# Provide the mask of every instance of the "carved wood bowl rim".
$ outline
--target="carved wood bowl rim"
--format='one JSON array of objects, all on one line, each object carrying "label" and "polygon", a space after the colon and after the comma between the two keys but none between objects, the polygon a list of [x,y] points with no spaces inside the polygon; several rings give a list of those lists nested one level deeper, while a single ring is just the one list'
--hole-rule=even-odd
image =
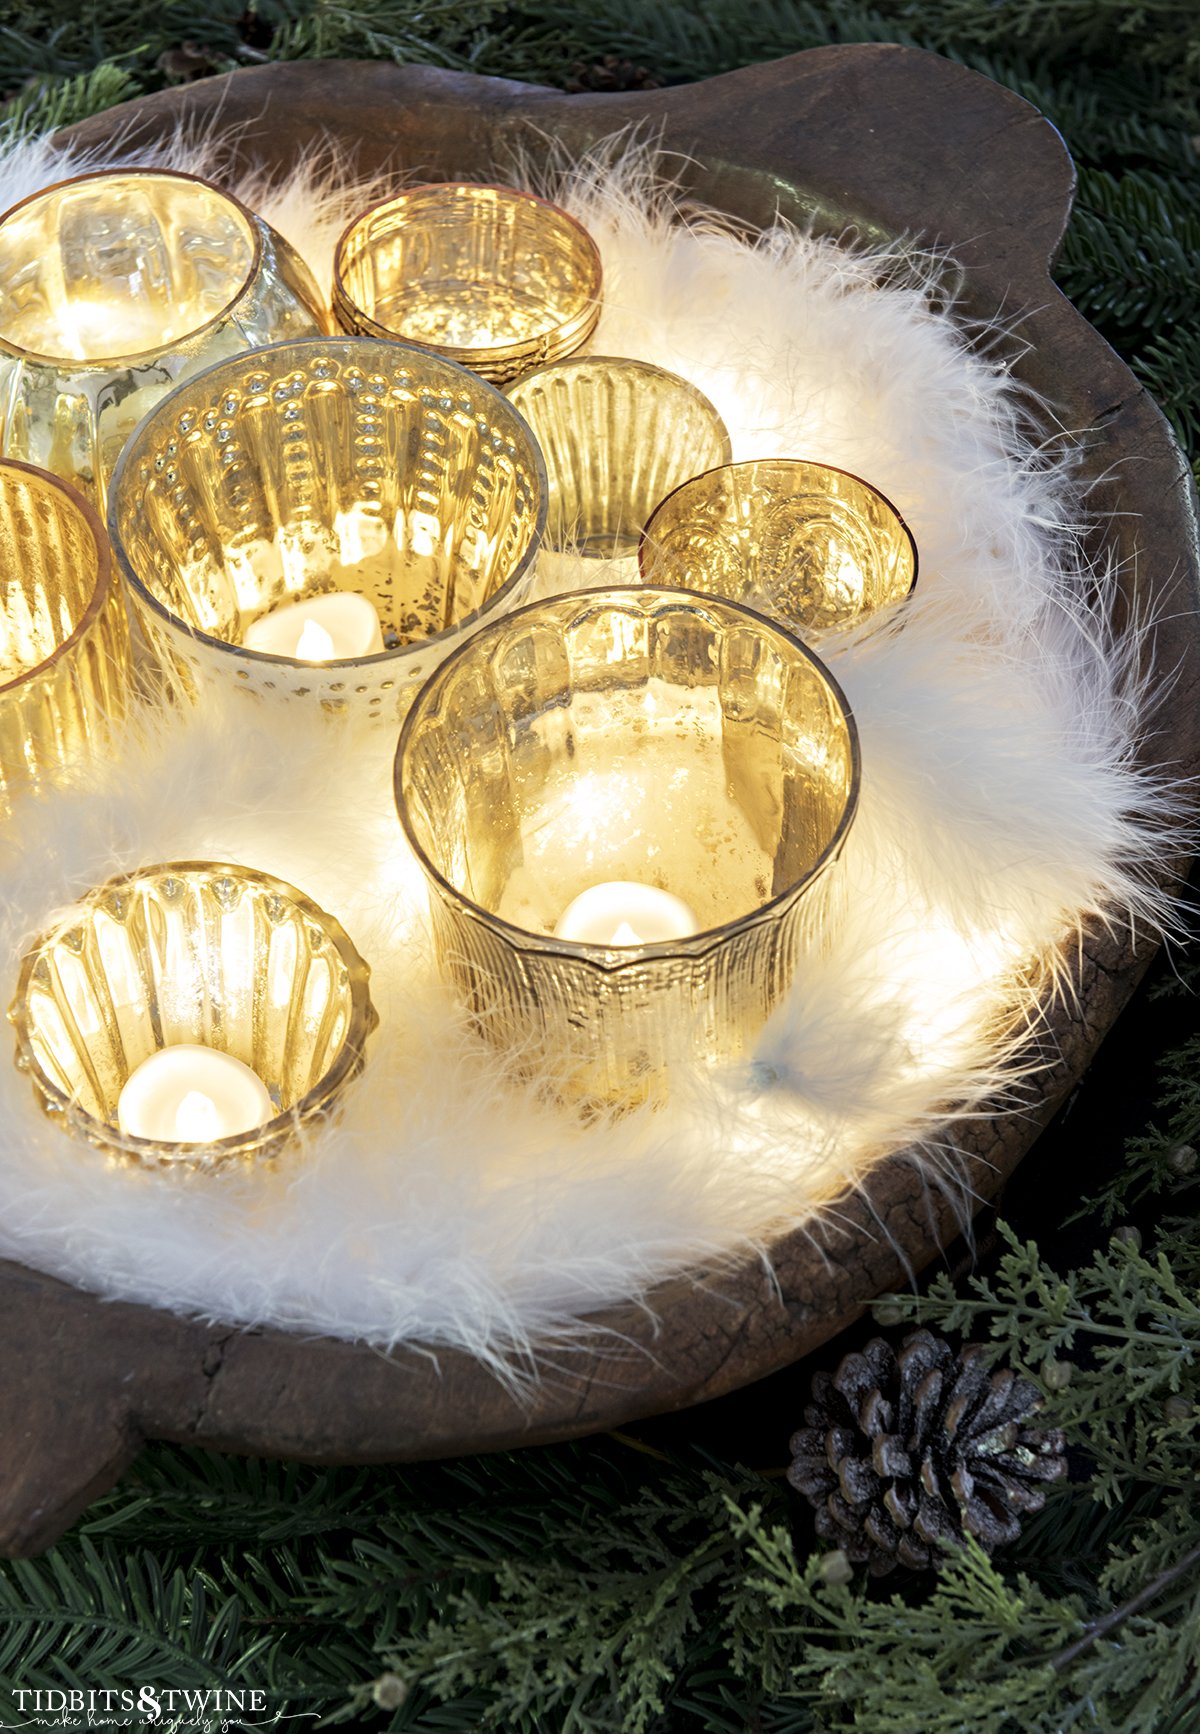
[{"label": "carved wood bowl rim", "polygon": [[[1192,774],[1200,763],[1196,524],[1190,473],[1160,414],[1118,358],[1054,288],[1047,273],[1069,213],[1074,173],[1059,135],[1022,99],[956,64],[916,50],[871,45],[815,50],[673,90],[569,97],[536,87],[387,63],[281,63],[174,88],[101,115],[60,136],[72,150],[162,141],[181,121],[218,129],[229,143],[229,168],[291,164],[301,150],[335,137],[362,172],[419,168],[426,178],[494,178],[515,147],[581,150],[625,125],[655,131],[680,160],[684,190],[757,228],[781,213],[832,234],[852,225],[867,238],[905,236],[944,247],[957,264],[959,301],[969,316],[1020,312],[1026,350],[1015,371],[1089,434],[1087,458],[1099,528],[1127,565],[1130,600],[1155,602],[1161,622],[1155,656],[1175,677],[1169,705],[1153,718],[1142,756]],[[8,1397],[0,1424],[0,1550],[25,1555],[49,1544],[151,1437],[323,1463],[410,1460],[569,1438],[717,1396],[800,1358],[850,1323],[875,1297],[930,1261],[956,1230],[947,1201],[926,1195],[910,1153],[895,1151],[839,1207],[836,1231],[787,1234],[773,1243],[774,1279],[755,1258],[669,1280],[653,1291],[652,1307],[614,1306],[591,1322],[604,1328],[577,1350],[557,1354],[549,1378],[520,1397],[464,1352],[380,1351],[334,1339],[208,1325],[148,1307],[102,1300],[17,1264],[0,1264],[0,1386]],[[1097,928],[1068,963],[1080,1006],[1051,1013],[1035,1100],[1020,1118],[971,1118],[951,1128],[980,1204],[994,1195],[1084,1069],[1154,952],[1146,940]],[[1186,868],[1183,848],[1161,871],[1173,883]]]}]

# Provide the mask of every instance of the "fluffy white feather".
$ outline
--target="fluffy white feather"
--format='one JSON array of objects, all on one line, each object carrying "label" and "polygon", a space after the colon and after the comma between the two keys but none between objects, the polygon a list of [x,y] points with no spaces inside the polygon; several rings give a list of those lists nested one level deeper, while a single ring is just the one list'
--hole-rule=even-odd
[{"label": "fluffy white feather", "polygon": [[[673,1109],[580,1127],[476,1039],[433,965],[422,886],[393,814],[387,753],[314,719],[298,732],[294,712],[148,713],[132,728],[123,756],[74,792],[26,806],[1,848],[0,971],[11,984],[24,945],[56,909],[113,873],[146,861],[208,855],[246,860],[291,880],[340,917],[369,961],[382,1022],[369,1065],[338,1121],[314,1132],[276,1172],[193,1179],[109,1167],[42,1118],[16,1069],[0,1066],[0,1251],[102,1293],[220,1318],[393,1342],[461,1345],[491,1361],[573,1336],[581,1313],[646,1291],[669,1273],[743,1252],[826,1207],[887,1149],[923,1136],[936,1173],[939,1124],[1006,1080],[1011,1047],[995,1014],[1022,1011],[1016,973],[1096,913],[1161,922],[1167,913],[1144,877],[1172,808],[1172,793],[1137,770],[1131,753],[1142,699],[1135,638],[1113,639],[1102,612],[1112,575],[1081,570],[1075,531],[1081,510],[1067,460],[1051,456],[993,345],[976,346],[929,298],[927,268],[775,229],[753,247],[703,215],[681,225],[645,153],[611,152],[561,173],[554,189],[596,235],[604,257],[607,297],[595,349],[665,363],[707,390],[729,422],[737,455],[813,455],[868,477],[901,508],[920,545],[921,580],[899,629],[832,636],[822,647],[858,716],[864,763],[863,803],[844,855],[849,920],[770,1022],[752,1064],[728,1078],[679,1075]],[[374,193],[313,162],[281,186],[247,182],[234,189],[290,238],[327,282],[336,232]],[[4,204],[77,168],[37,141],[0,158]],[[178,139],[158,161],[211,173],[218,144]]]}]

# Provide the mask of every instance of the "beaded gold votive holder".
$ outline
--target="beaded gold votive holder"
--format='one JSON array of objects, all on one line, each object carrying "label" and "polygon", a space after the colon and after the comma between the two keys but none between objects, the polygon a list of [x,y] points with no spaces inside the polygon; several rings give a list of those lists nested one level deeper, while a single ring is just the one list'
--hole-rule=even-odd
[{"label": "beaded gold votive holder", "polygon": [[110,530],[137,617],[154,653],[187,692],[243,690],[266,702],[300,701],[394,728],[415,689],[463,636],[521,599],[545,519],[544,465],[526,423],[496,388],[466,370],[413,347],[356,336],[276,345],[222,363],[178,388],[144,422],[117,464],[109,513]]}]

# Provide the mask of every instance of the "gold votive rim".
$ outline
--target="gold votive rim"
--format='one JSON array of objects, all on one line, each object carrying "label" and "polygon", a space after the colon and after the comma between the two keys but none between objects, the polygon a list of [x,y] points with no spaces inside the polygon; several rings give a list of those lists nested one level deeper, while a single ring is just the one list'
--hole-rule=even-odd
[{"label": "gold votive rim", "polygon": [[[417,345],[354,335],[317,335],[268,344],[222,360],[189,376],[158,402],[126,444],[114,468],[108,492],[108,528],[118,565],[138,604],[146,607],[172,630],[235,659],[247,668],[276,667],[311,675],[318,684],[325,675],[368,667],[378,670],[392,662],[401,673],[405,658],[416,658],[459,636],[471,634],[479,620],[504,610],[508,599],[521,589],[537,555],[546,513],[546,475],[541,450],[524,417],[493,384],[448,358]],[[442,369],[463,380],[465,389],[493,394],[528,443],[527,457],[537,493],[533,527],[525,548],[501,585],[472,611],[434,633],[361,656],[323,660],[318,663],[261,650],[216,635],[187,620],[167,606],[133,566],[120,525],[122,499],[136,465],[148,459],[151,436],[166,438],[166,424],[185,400],[211,396],[221,376],[246,375],[290,353],[302,357],[337,356],[349,362],[360,356],[364,371],[389,355],[411,361],[414,365]],[[282,597],[282,602],[303,601],[301,593]]]},{"label": "gold votive rim", "polygon": [[[497,183],[448,181],[420,183],[379,201],[353,218],[342,232],[334,251],[332,305],[335,320],[347,331],[416,345],[464,366],[499,384],[506,382],[533,366],[574,354],[590,339],[600,318],[604,270],[596,242],[581,222],[561,207],[537,195]],[[565,315],[549,314],[544,328],[529,336],[488,344],[449,344],[416,337],[401,324],[387,325],[354,298],[345,280],[355,260],[355,248],[365,246],[371,226],[394,213],[400,228],[405,211],[419,213],[411,219],[415,228],[421,227],[420,205],[427,202],[472,199],[481,194],[495,195],[562,227],[574,241],[574,263],[580,280],[573,303]]]},{"label": "gold votive rim", "polygon": [[28,478],[31,488],[41,487],[60,496],[69,511],[74,511],[82,521],[96,555],[96,573],[91,596],[81,616],[68,635],[42,660],[23,669],[6,680],[0,680],[0,696],[14,691],[27,682],[39,677],[68,657],[88,634],[110,602],[115,582],[111,543],[105,528],[94,508],[78,490],[52,473],[17,459],[0,458],[0,485],[5,472],[15,472]]},{"label": "gold votive rim", "polygon": [[[443,897],[468,918],[502,934],[515,949],[574,958],[606,978],[656,959],[675,957],[700,958],[727,943],[731,937],[773,921],[779,911],[796,902],[836,861],[857,811],[861,786],[861,754],[858,728],[847,697],[829,668],[793,631],[742,603],[676,587],[653,585],[585,588],[545,601],[530,602],[484,628],[446,658],[419,691],[403,723],[394,763],[394,785],[397,810],[404,836],[422,870]],[[516,925],[472,897],[445,875],[429,854],[412,819],[403,785],[404,766],[414,734],[432,715],[459,662],[485,651],[488,638],[510,630],[520,621],[563,606],[643,604],[658,596],[666,603],[694,603],[704,612],[714,603],[744,618],[746,625],[780,639],[818,674],[838,706],[846,733],[850,770],[844,804],[834,829],[806,873],[746,912],[682,938],[622,946],[574,940]]]},{"label": "gold votive rim", "polygon": [[[913,532],[896,504],[876,485],[859,474],[819,459],[806,457],[776,456],[744,459],[712,467],[684,481],[661,500],[642,528],[637,550],[639,570],[644,582],[663,583],[654,555],[656,550],[655,523],[679,509],[681,497],[692,491],[699,495],[705,485],[752,476],[755,471],[787,470],[819,472],[844,479],[877,501],[890,517],[897,540],[907,548],[910,574],[906,587],[897,587],[884,601],[829,622],[815,622],[812,629],[826,629],[858,624],[882,608],[892,608],[908,599],[916,589],[919,575],[919,551]],[[806,623],[783,611],[773,617],[794,631],[806,630]],[[704,594],[727,596],[731,600],[739,599],[715,586]],[[753,605],[761,606],[762,592],[756,592],[761,600]],[[664,565],[670,556],[663,556]]]},{"label": "gold votive rim", "polygon": [[[16,1033],[16,1068],[27,1075],[43,1111],[75,1136],[106,1153],[144,1167],[211,1171],[273,1159],[302,1126],[329,1111],[344,1088],[364,1067],[366,1043],[380,1023],[370,992],[370,969],[339,920],[290,883],[260,869],[221,860],[188,859],[151,864],[114,876],[87,892],[33,939],[22,959],[16,989],[7,1016]],[[102,1119],[82,1108],[41,1065],[31,1034],[28,1006],[35,973],[44,954],[87,920],[89,913],[123,892],[174,878],[200,880],[213,884],[232,878],[257,893],[279,899],[333,947],[345,972],[351,999],[348,1023],[332,1064],[299,1099],[271,1119],[244,1132],[203,1144],[149,1139],[126,1133],[113,1121]],[[166,1051],[174,1043],[162,1042],[155,1051]]]},{"label": "gold votive rim", "polygon": [[179,170],[134,165],[129,168],[92,170],[60,180],[33,193],[0,213],[0,249],[4,241],[4,224],[32,206],[51,199],[87,182],[106,180],[164,180],[200,188],[230,207],[243,229],[250,251],[247,266],[240,283],[213,314],[170,339],[161,339],[141,350],[80,358],[24,348],[6,337],[0,321],[0,354],[50,367],[65,373],[81,374],[94,369],[113,370],[142,367],[157,360],[163,353],[187,345],[227,320],[254,284],[263,264],[261,220],[233,194],[200,176]]}]

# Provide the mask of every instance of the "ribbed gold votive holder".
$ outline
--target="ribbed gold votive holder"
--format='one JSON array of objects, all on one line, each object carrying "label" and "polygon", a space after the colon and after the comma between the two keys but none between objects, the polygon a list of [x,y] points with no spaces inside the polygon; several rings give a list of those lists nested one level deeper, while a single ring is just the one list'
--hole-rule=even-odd
[{"label": "ribbed gold votive holder", "polygon": [[47,188],[0,215],[0,454],[28,460],[64,477],[102,505],[116,456],[141,417],[181,378],[234,351],[327,328],[321,295],[307,267],[286,241],[229,194],[190,175],[162,170],[134,169],[81,175]]},{"label": "ribbed gold votive holder", "polygon": [[[160,660],[185,690],[241,688],[269,701],[298,700],[394,726],[413,691],[465,634],[514,603],[527,581],[545,517],[544,465],[528,426],[499,391],[465,369],[411,347],[361,337],[279,344],[222,363],[175,390],[144,422],[117,465],[109,513],[111,535],[142,628]],[[382,650],[310,661],[246,646],[247,630],[278,609],[341,591],[364,596],[379,614]]]},{"label": "ribbed gold votive holder", "polygon": [[544,362],[576,353],[593,334],[601,309],[602,268],[598,248],[582,226],[563,210],[532,195],[502,186],[445,183],[414,187],[371,208],[349,225],[338,243],[334,264],[333,313],[347,332],[406,341],[425,347],[500,384]]},{"label": "ribbed gold votive holder", "polygon": [[37,468],[10,460],[0,462],[0,815],[8,815],[21,791],[50,787],[106,749],[112,726],[124,713],[129,666],[129,637],[123,599],[113,568],[108,537],[91,507],[72,488]]},{"label": "ribbed gold votive holder", "polygon": [[593,561],[628,558],[632,580],[640,530],[660,500],[697,471],[727,462],[732,451],[727,429],[711,402],[691,383],[653,364],[625,358],[585,357],[554,364],[524,375],[509,387],[507,395],[530,425],[545,457],[549,503],[544,546],[549,553],[571,551]]},{"label": "ribbed gold votive holder", "polygon": [[[622,1105],[663,1091],[670,1061],[719,1063],[744,1053],[808,951],[821,944],[837,902],[831,868],[854,816],[859,786],[858,744],[852,716],[832,676],[800,642],[739,604],[648,586],[578,593],[530,605],[474,636],[422,688],[404,725],[396,761],[397,804],[403,828],[430,883],[433,929],[439,957],[492,1041],[546,1070],[566,1095],[584,1103]],[[555,937],[566,912],[597,886],[630,908],[630,921],[599,941]],[[636,910],[650,896],[688,905],[695,930],[662,943],[637,943]]]},{"label": "ribbed gold votive holder", "polygon": [[[369,970],[338,921],[290,885],[255,869],[224,863],[183,861],[151,866],[106,882],[48,928],[33,944],[23,962],[9,1018],[16,1030],[18,1068],[27,1072],[42,1108],[73,1134],[107,1154],[154,1166],[173,1165],[204,1170],[276,1156],[299,1126],[328,1110],[363,1065],[366,1040],[378,1023],[369,992]],[[272,1117],[250,1131],[210,1143],[182,1144],[132,1136],[118,1128],[118,1099],[132,1072],[151,1056],[184,1043],[212,1049],[248,1065],[268,1089]]]},{"label": "ribbed gold votive holder", "polygon": [[913,536],[896,508],[870,484],[848,472],[808,460],[764,459],[726,465],[692,477],[662,500],[646,524],[638,553],[644,582],[677,585],[755,605],[797,632],[847,627],[907,597],[917,582],[918,556]]}]

